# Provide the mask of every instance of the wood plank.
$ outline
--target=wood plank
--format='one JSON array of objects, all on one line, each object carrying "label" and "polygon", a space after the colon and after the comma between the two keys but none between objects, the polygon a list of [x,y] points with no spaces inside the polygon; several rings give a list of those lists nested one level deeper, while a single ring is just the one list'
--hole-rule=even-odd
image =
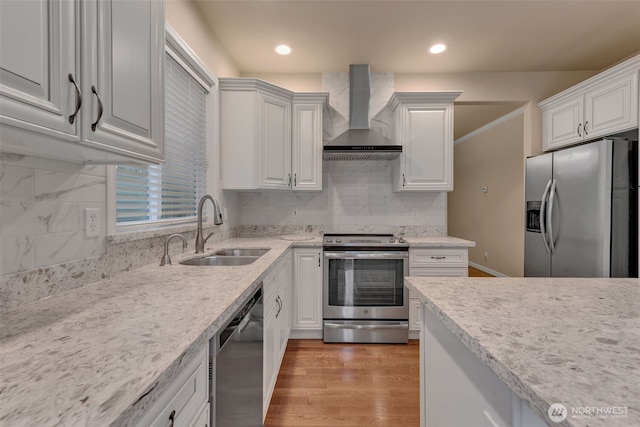
[{"label": "wood plank", "polygon": [[411,340],[408,345],[388,344],[326,344],[319,340],[289,340],[265,423],[265,427],[306,427],[419,426],[419,346],[417,340]]}]

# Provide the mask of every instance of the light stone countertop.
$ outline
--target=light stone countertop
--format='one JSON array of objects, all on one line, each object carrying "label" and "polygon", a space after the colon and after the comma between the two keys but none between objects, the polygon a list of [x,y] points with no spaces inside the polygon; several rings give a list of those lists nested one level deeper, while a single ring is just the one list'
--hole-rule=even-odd
[{"label": "light stone countertop", "polygon": [[[12,309],[0,312],[0,425],[15,426],[130,426],[135,424],[179,373],[196,355],[253,292],[290,247],[316,247],[321,250],[321,235],[289,235],[284,237],[238,238],[207,245],[205,253],[229,247],[272,248],[252,264],[234,267],[180,266],[181,260],[195,256],[191,250],[182,255],[171,254],[173,265],[164,267],[154,264]],[[410,243],[425,247],[456,246],[470,246],[468,241],[445,237],[407,238]]]},{"label": "light stone countertop", "polygon": [[208,245],[206,252],[232,247],[264,247],[272,249],[252,264],[236,267],[212,267],[184,266],[177,264],[182,259],[195,256],[192,252],[181,256],[172,256],[174,265],[162,267],[152,265],[10,310],[0,313],[0,426],[127,426],[135,424],[185,365],[189,363],[234,312],[258,287],[260,282],[272,269],[289,247],[321,247],[321,237],[299,242],[286,241],[275,237],[233,239]]},{"label": "light stone countertop", "polygon": [[419,237],[403,237],[409,243],[411,248],[439,248],[462,247],[468,248],[477,246],[475,242],[448,236],[423,236]]},{"label": "light stone countertop", "polygon": [[[407,277],[405,283],[438,318],[483,362],[542,418],[551,425],[596,426],[640,426],[640,279],[516,278],[447,278]],[[572,415],[572,407],[627,407],[627,417],[605,419],[601,418],[587,419]],[[547,410],[552,403],[562,403],[568,408],[569,416],[563,424],[555,424],[548,419]]]}]

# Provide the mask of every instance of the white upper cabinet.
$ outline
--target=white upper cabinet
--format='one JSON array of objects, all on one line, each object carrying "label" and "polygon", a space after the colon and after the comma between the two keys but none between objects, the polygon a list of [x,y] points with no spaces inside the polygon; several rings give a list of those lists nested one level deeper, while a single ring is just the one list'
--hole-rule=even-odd
[{"label": "white upper cabinet", "polygon": [[322,131],[323,113],[327,100],[327,94],[302,94],[296,93],[293,98],[292,150],[292,157],[291,161],[293,178],[292,191],[322,191],[322,154],[323,146]]},{"label": "white upper cabinet", "polygon": [[221,136],[222,180],[223,190],[265,190],[322,191],[322,111],[328,95],[311,93],[297,94],[258,79],[246,78],[221,78],[219,82],[221,93]]},{"label": "white upper cabinet", "polygon": [[259,104],[258,129],[257,137],[259,146],[257,151],[261,153],[261,174],[257,188],[274,189],[289,189],[291,184],[291,103],[283,99],[265,94],[257,94]]},{"label": "white upper cabinet", "polygon": [[79,45],[76,40],[75,29],[77,17],[77,9],[74,3],[66,1],[36,0],[30,1],[0,1],[0,115],[3,149],[20,148],[20,130],[37,132],[71,142],[79,141],[78,119],[73,115],[80,103],[80,89],[75,87],[81,84],[80,67],[75,58]]},{"label": "white upper cabinet", "polygon": [[403,148],[403,153],[393,162],[394,191],[453,191],[453,102],[462,92],[408,92],[394,94],[388,104],[393,113],[394,121],[394,138]]},{"label": "white upper cabinet", "polygon": [[0,1],[0,129],[3,151],[52,158],[81,163],[157,163],[163,161],[163,101],[164,7],[162,1],[152,0],[129,1],[95,0],[60,1],[50,0]]},{"label": "white upper cabinet", "polygon": [[638,72],[640,68],[640,55],[639,55],[537,104],[543,112],[543,149],[547,151],[621,132],[638,126]]}]

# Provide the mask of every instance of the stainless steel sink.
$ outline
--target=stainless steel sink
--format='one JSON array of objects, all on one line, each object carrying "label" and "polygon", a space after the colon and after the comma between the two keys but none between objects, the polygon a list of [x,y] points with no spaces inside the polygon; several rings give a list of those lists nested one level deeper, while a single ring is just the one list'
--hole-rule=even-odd
[{"label": "stainless steel sink", "polygon": [[247,265],[254,262],[259,258],[256,256],[208,256],[204,257],[194,258],[182,261],[180,264],[194,266],[236,266]]},{"label": "stainless steel sink", "polygon": [[259,257],[263,255],[271,249],[265,248],[228,248],[226,249],[222,249],[214,252],[215,255],[224,256],[244,256]]}]

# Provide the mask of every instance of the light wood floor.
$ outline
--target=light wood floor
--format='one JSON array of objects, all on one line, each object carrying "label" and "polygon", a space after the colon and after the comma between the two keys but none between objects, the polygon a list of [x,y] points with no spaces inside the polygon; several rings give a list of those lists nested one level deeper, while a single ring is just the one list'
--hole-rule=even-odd
[{"label": "light wood floor", "polygon": [[411,340],[408,345],[378,344],[325,344],[320,340],[289,340],[266,419],[265,427],[307,427],[414,426],[418,426],[420,417],[419,400],[419,348],[417,340]]},{"label": "light wood floor", "polygon": [[[411,340],[408,345],[356,344],[325,344],[320,340],[289,340],[266,419],[265,427],[373,427],[418,426],[420,414],[419,403],[419,348],[417,340]],[[469,277],[493,277],[483,271],[469,267]]]}]

